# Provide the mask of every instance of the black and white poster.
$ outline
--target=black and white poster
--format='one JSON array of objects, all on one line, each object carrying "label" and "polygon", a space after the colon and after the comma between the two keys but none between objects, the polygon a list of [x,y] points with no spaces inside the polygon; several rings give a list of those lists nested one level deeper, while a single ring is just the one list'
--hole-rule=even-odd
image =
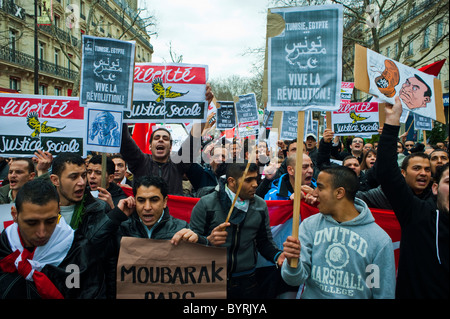
[{"label": "black and white poster", "polygon": [[81,73],[80,96],[80,105],[85,107],[89,103],[100,103],[115,106],[120,109],[131,109],[134,70],[135,44],[133,41],[123,41],[107,38],[88,36],[83,35],[82,69]]},{"label": "black and white poster", "polygon": [[240,95],[239,100],[236,104],[236,113],[238,124],[238,131],[239,137],[243,138],[254,135],[258,135],[259,131],[259,122],[257,106],[256,98],[254,93],[249,93],[251,94]]},{"label": "black and white poster", "polygon": [[268,101],[267,108],[272,111],[294,111],[317,110],[333,111],[339,109],[342,72],[342,51],[343,7],[339,5],[324,5],[322,6],[314,6],[279,8],[270,10],[272,14],[278,14],[285,20],[285,28],[280,35],[268,38]]},{"label": "black and white poster", "polygon": [[419,115],[420,114],[413,113],[414,117],[414,130],[423,130],[430,131],[433,129],[433,125],[432,120],[431,118]]},{"label": "black and white poster", "polygon": [[219,101],[220,108],[217,108],[217,113],[216,128],[219,130],[226,130],[234,128],[236,124],[236,119],[234,103],[233,101]]}]

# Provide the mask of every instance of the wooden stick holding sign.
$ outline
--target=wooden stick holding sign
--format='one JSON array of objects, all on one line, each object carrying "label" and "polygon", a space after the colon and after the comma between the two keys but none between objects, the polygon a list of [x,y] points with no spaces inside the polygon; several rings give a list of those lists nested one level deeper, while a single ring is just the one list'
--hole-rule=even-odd
[{"label": "wooden stick holding sign", "polygon": [[249,169],[250,164],[255,160],[256,160],[256,146],[252,151],[250,157],[247,163],[246,167],[242,176],[242,181],[239,185],[234,198],[231,206],[226,219],[225,222],[228,222],[230,218],[234,207],[241,190],[243,184]]},{"label": "wooden stick holding sign", "polygon": [[[293,217],[292,236],[297,239],[299,235],[300,212],[301,206],[301,183],[302,177],[303,155],[304,122],[305,116],[304,111],[298,111],[297,130],[297,147],[296,156],[295,175],[294,200]],[[298,259],[290,259],[290,266],[297,269],[298,263]]]},{"label": "wooden stick holding sign", "polygon": [[105,189],[106,189],[106,180],[107,176],[106,176],[107,158],[107,154],[103,152],[102,153],[102,166],[101,183],[101,187]]}]

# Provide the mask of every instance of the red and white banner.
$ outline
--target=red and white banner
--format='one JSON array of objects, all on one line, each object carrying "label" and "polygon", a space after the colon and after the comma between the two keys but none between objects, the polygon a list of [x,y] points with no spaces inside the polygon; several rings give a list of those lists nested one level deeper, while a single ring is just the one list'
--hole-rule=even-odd
[{"label": "red and white banner", "polygon": [[146,123],[151,122],[164,123],[183,123],[195,120],[206,120],[208,103],[205,99],[206,88],[206,84],[208,77],[208,67],[205,65],[183,64],[139,63],[135,63],[134,82],[133,105],[131,111],[124,111],[123,123]]},{"label": "red and white banner", "polygon": [[378,134],[379,123],[378,102],[369,102],[355,103],[341,102],[339,110],[332,112],[331,118],[333,130],[337,136],[342,136],[368,134],[371,135]]},{"label": "red and white banner", "polygon": [[[378,209],[370,208],[371,211],[376,223],[390,236],[393,243],[396,266],[397,267],[398,263],[401,233],[401,229],[394,212],[391,210]],[[293,205],[293,201],[287,200],[272,200],[266,202],[269,211],[270,225],[274,233],[274,228],[292,220]],[[194,206],[201,199],[188,197],[169,195],[168,203],[169,211],[172,216],[189,222],[191,213]],[[317,208],[309,205],[302,201],[300,210],[301,220],[303,220],[310,216],[319,212]]]},{"label": "red and white banner", "polygon": [[0,153],[3,156],[33,156],[35,151],[39,149],[50,152],[53,156],[57,156],[60,152],[69,152],[76,153],[82,156],[86,156],[86,151],[83,145],[86,133],[85,108],[79,106],[79,97],[46,96],[18,94],[0,94],[0,120],[2,124],[0,126]]}]

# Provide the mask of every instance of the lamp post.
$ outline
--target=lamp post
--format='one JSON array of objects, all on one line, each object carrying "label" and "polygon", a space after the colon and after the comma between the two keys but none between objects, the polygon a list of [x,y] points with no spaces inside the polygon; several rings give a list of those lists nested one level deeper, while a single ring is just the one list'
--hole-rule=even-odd
[{"label": "lamp post", "polygon": [[35,31],[34,38],[34,94],[38,95],[39,91],[39,67],[38,46],[38,37],[37,16],[38,10],[37,0],[34,0],[34,33]]}]

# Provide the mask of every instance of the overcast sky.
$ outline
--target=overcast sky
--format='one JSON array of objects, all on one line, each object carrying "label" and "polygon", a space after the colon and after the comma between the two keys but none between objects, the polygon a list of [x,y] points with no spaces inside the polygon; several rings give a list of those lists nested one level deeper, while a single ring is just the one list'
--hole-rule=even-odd
[{"label": "overcast sky", "polygon": [[250,55],[241,56],[249,49],[265,47],[266,19],[269,0],[138,0],[139,8],[146,9],[148,13],[156,16],[158,25],[156,29],[159,35],[153,36],[150,41],[154,48],[152,62],[170,62],[169,49],[169,43],[171,42],[173,52],[179,55],[183,55],[183,63],[204,64],[208,65],[209,71],[209,79],[223,78],[235,74],[247,77],[250,73],[252,62],[255,62],[255,57]]}]

